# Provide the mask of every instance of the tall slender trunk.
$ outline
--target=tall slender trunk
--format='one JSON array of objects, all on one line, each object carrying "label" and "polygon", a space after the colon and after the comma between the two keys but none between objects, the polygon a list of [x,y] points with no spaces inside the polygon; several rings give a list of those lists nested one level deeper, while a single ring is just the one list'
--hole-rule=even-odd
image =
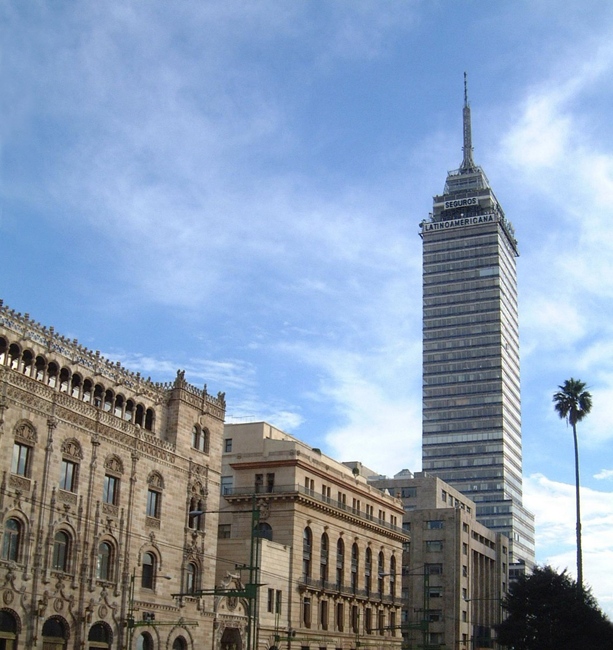
[{"label": "tall slender trunk", "polygon": [[583,590],[582,545],[581,517],[580,510],[580,484],[579,461],[578,444],[576,428],[576,423],[572,423],[574,441],[575,463],[576,498],[576,517],[577,561],[577,584],[579,589]]}]

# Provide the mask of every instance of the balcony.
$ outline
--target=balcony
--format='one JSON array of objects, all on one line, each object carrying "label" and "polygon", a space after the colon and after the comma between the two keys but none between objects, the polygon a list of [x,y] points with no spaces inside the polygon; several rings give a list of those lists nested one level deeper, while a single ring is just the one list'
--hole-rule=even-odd
[{"label": "balcony", "polygon": [[408,539],[408,533],[398,526],[394,525],[383,519],[377,518],[370,514],[347,506],[345,502],[338,501],[329,497],[316,492],[301,485],[288,485],[229,487],[225,488],[223,495],[226,499],[231,500],[236,497],[250,497],[255,494],[262,497],[280,495],[299,495],[336,510],[350,516],[363,522],[367,522],[401,535]]}]

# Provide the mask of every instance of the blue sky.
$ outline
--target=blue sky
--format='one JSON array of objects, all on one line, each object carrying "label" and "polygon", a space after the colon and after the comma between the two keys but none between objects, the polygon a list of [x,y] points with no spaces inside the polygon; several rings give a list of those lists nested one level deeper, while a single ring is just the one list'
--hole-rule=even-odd
[{"label": "blue sky", "polygon": [[421,243],[418,224],[432,209],[432,196],[442,192],[447,171],[461,163],[462,72],[468,71],[476,163],[482,165],[517,234],[521,324],[525,502],[537,515],[537,558],[575,573],[572,433],[552,410],[551,395],[570,376],[587,381],[594,398],[594,411],[579,429],[582,468],[585,577],[603,608],[613,615],[613,219],[613,3],[602,0],[548,0],[473,0],[335,1],[331,0],[30,2],[8,0],[0,5],[2,116],[1,139],[0,296],[11,307],[156,380],[167,381],[182,367],[191,383],[227,392],[229,422],[262,418],[343,460],[359,459],[386,474],[421,467]]}]

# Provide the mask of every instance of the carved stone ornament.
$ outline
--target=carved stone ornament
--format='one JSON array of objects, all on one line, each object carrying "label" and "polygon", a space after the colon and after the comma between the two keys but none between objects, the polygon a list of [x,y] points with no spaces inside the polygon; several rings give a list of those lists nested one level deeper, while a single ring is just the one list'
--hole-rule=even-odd
[{"label": "carved stone ornament", "polygon": [[227,604],[228,610],[233,611],[235,610],[238,604],[238,598],[235,596],[229,596],[227,599]]},{"label": "carved stone ornament", "polygon": [[163,477],[159,473],[154,471],[149,476],[147,481],[149,486],[160,489],[160,490],[164,489],[164,484]]},{"label": "carved stone ornament", "polygon": [[36,431],[34,427],[30,422],[26,421],[20,421],[16,426],[14,431],[15,439],[23,442],[32,444],[37,442],[37,435]]},{"label": "carved stone ornament", "polygon": [[119,474],[123,474],[124,469],[121,459],[117,456],[114,455],[107,458],[105,462],[105,468],[110,471]]},{"label": "carved stone ornament", "polygon": [[13,602],[14,598],[14,594],[12,590],[6,589],[3,593],[3,601],[5,605],[9,605]]},{"label": "carved stone ornament", "polygon": [[61,450],[64,455],[74,460],[83,460],[83,454],[81,446],[77,440],[73,438],[71,438],[64,441],[61,446]]},{"label": "carved stone ornament", "polygon": [[258,502],[259,514],[259,519],[264,520],[268,519],[270,515],[270,507],[268,501],[262,500]]}]

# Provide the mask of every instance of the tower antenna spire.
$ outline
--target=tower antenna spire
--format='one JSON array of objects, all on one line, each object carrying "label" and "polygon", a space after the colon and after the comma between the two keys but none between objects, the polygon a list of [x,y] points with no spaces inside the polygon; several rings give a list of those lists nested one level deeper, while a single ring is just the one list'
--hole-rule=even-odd
[{"label": "tower antenna spire", "polygon": [[473,160],[472,155],[473,148],[472,145],[471,122],[471,117],[470,106],[468,102],[467,79],[467,73],[464,71],[464,96],[463,119],[463,160],[459,170],[464,171],[472,171],[476,166]]}]

